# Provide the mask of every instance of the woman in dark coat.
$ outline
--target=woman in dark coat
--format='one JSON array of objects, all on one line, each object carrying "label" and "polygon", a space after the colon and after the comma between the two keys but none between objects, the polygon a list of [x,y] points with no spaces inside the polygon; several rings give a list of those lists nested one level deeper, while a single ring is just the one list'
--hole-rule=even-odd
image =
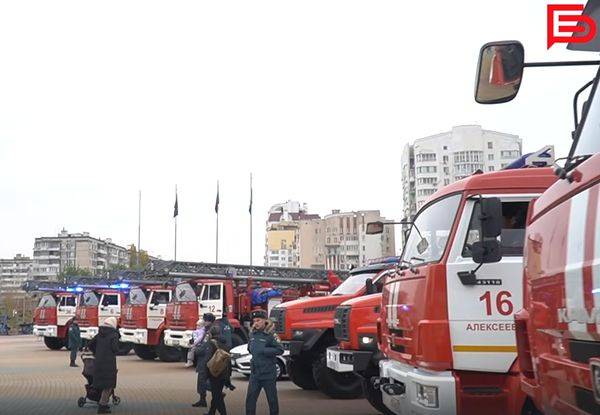
[{"label": "woman in dark coat", "polygon": [[[225,396],[223,392],[224,387],[226,386],[232,390],[236,389],[231,384],[231,366],[229,360],[227,367],[219,376],[213,376],[208,369],[207,369],[211,392],[211,402],[209,412],[205,415],[215,415],[218,410],[220,415],[227,415],[226,408],[224,400]],[[213,326],[210,331],[211,339],[209,342],[208,360],[213,356],[217,349],[221,349],[229,352],[229,348],[225,337],[221,335],[221,328]]]},{"label": "woman in dark coat", "polygon": [[90,341],[89,348],[94,354],[95,358],[95,370],[93,380],[93,387],[102,391],[101,398],[99,402],[98,414],[102,414],[111,413],[108,401],[116,386],[117,376],[117,371],[116,356],[119,349],[119,334],[117,330],[117,321],[115,317],[108,317],[100,327],[97,335]]}]

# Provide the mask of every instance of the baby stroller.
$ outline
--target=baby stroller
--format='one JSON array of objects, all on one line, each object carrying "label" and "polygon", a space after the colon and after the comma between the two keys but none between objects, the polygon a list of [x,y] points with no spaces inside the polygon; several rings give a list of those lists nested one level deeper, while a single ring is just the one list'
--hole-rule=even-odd
[{"label": "baby stroller", "polygon": [[[81,358],[83,362],[83,369],[82,373],[87,382],[85,385],[86,395],[79,398],[78,399],[77,403],[79,407],[83,407],[86,403],[91,402],[99,403],[102,391],[93,387],[93,380],[95,359],[93,353],[87,350],[81,353]],[[112,398],[112,402],[115,406],[120,404],[121,398],[115,395],[113,390]]]}]

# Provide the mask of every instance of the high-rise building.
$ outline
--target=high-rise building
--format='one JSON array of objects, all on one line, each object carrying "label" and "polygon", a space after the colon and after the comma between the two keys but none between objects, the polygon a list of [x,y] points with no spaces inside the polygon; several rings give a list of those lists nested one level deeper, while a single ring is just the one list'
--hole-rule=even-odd
[{"label": "high-rise building", "polygon": [[24,282],[32,277],[33,261],[31,258],[18,254],[14,258],[6,259],[0,259],[0,294],[9,294],[24,295],[25,293],[21,288]]},{"label": "high-rise building", "polygon": [[[271,266],[338,269],[345,270],[366,264],[369,259],[395,255],[394,226],[385,227],[384,233],[380,235],[366,235],[366,223],[380,221],[388,221],[376,210],[342,212],[335,210],[330,214],[321,219],[319,215],[307,213],[305,204],[302,211],[296,211],[283,215],[275,215],[271,209],[267,223],[265,264]],[[287,206],[300,206],[298,203]]]},{"label": "high-rise building", "polygon": [[486,130],[477,125],[454,126],[451,131],[417,139],[413,143],[405,146],[401,160],[402,166],[402,185],[404,201],[404,216],[411,219],[430,196],[442,187],[468,176],[479,170],[486,172],[501,170],[522,154],[522,139],[515,135]]},{"label": "high-rise building", "polygon": [[64,229],[55,237],[39,237],[35,239],[33,261],[34,259],[33,274],[34,278],[54,280],[64,270],[68,267],[74,267],[90,271],[92,275],[101,275],[109,270],[129,266],[129,252],[127,248],[114,243],[108,238],[104,240],[92,237],[87,232],[70,234]]}]

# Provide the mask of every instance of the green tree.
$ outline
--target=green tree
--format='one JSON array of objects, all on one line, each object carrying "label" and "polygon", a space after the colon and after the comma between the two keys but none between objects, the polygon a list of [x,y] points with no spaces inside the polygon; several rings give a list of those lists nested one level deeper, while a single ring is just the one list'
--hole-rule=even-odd
[{"label": "green tree", "polygon": [[140,263],[138,268],[137,260],[138,252],[134,243],[129,246],[129,269],[143,269],[147,266],[150,261],[149,255],[148,255],[147,251],[143,250],[139,250],[139,257]]},{"label": "green tree", "polygon": [[92,274],[91,270],[74,266],[66,266],[62,271],[59,276],[64,279],[65,277],[70,276],[91,276]]}]

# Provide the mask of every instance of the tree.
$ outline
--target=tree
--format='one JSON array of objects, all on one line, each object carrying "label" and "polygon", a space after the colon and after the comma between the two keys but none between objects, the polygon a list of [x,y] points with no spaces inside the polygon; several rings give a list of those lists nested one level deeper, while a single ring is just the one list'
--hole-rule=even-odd
[{"label": "tree", "polygon": [[91,276],[92,272],[88,269],[74,266],[66,266],[62,271],[59,276],[63,279],[68,276]]},{"label": "tree", "polygon": [[143,269],[147,266],[150,261],[149,255],[148,255],[147,251],[143,250],[139,250],[139,262],[140,260],[139,268],[137,263],[138,259],[138,252],[134,243],[129,246],[129,269]]}]

